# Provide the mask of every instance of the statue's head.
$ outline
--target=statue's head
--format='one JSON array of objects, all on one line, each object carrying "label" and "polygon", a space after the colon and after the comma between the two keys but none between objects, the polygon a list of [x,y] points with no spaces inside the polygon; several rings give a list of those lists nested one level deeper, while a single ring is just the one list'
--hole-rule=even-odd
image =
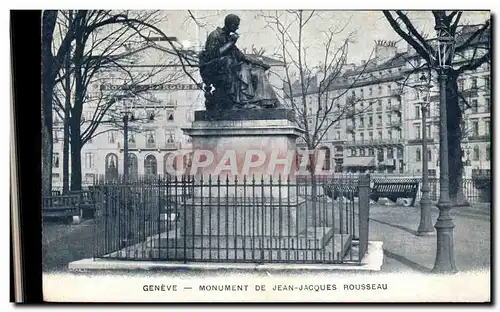
[{"label": "statue's head", "polygon": [[240,18],[236,15],[234,14],[230,14],[225,17],[224,25],[225,23],[225,28],[229,30],[231,32],[235,32],[239,27],[240,22]]}]

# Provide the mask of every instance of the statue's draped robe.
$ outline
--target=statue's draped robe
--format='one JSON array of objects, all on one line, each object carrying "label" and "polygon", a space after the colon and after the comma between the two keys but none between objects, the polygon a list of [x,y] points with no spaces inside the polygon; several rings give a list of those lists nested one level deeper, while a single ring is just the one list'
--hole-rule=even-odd
[{"label": "statue's draped robe", "polygon": [[260,66],[256,66],[245,62],[245,55],[234,45],[228,49],[225,53],[220,54],[219,49],[230,41],[230,36],[223,28],[217,28],[208,36],[203,54],[200,58],[200,65],[201,75],[206,85],[214,85],[219,98],[224,98],[236,106],[242,107],[249,104],[254,104],[258,106],[278,106],[278,101],[275,93],[268,81],[264,67]]}]

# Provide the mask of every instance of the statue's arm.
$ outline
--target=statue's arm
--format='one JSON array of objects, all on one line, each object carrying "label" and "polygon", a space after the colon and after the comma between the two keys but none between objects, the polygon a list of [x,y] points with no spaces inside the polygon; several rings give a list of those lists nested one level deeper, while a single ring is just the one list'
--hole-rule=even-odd
[{"label": "statue's arm", "polygon": [[220,47],[219,50],[219,55],[222,56],[226,54],[235,44],[235,42],[230,41]]}]

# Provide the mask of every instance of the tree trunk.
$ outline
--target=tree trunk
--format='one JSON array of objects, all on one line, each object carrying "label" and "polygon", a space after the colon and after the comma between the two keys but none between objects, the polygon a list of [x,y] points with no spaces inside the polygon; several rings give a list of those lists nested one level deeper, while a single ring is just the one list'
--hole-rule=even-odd
[{"label": "tree trunk", "polygon": [[[69,190],[69,155],[70,133],[70,124],[71,98],[71,75],[69,74],[71,69],[71,47],[70,47],[65,57],[64,64],[64,72],[65,74],[64,85],[65,102],[64,107],[64,120],[63,143],[63,193],[67,193]],[[68,11],[68,28],[72,23],[72,17],[73,13],[72,11]]]},{"label": "tree trunk", "polygon": [[462,114],[459,102],[457,80],[457,75],[452,73],[448,76],[447,89],[447,120],[448,142],[449,183],[450,195],[450,199],[454,205],[462,205],[466,204],[462,185],[463,168],[461,142],[462,136],[461,126]]},{"label": "tree trunk", "polygon": [[52,40],[53,33],[57,16],[57,11],[48,10],[43,12],[43,18],[42,33],[43,37],[42,44],[42,196],[46,197],[51,195],[52,185],[52,155],[53,151],[52,132],[52,104],[54,80],[53,79],[53,69]]},{"label": "tree trunk", "polygon": [[47,126],[44,117],[42,117],[42,196],[45,197],[51,196],[52,184],[52,137],[50,127]]},{"label": "tree trunk", "polygon": [[63,152],[63,193],[67,193],[69,190],[69,156],[70,134],[69,124],[70,122],[70,94],[66,94],[64,118]]},{"label": "tree trunk", "polygon": [[311,196],[311,222],[307,222],[315,227],[320,226],[319,221],[317,217],[322,214],[318,214],[317,210],[318,208],[317,202],[318,200],[318,196],[317,181],[315,172],[316,166],[316,154],[312,148],[308,148],[309,156],[308,154],[309,160],[309,166],[308,170],[310,174]]},{"label": "tree trunk", "polygon": [[80,129],[79,120],[72,116],[71,119],[71,131],[70,129],[71,137],[71,189],[73,191],[77,191],[81,190],[82,175],[81,170],[81,152]]}]

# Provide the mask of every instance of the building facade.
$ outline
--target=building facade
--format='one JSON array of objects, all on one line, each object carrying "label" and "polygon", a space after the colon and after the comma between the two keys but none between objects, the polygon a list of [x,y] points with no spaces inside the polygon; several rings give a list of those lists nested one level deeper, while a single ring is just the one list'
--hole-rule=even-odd
[{"label": "building facade", "polygon": [[[327,96],[335,99],[330,119],[335,121],[341,113],[342,117],[327,130],[317,148],[324,149],[329,157],[323,167],[333,168],[338,172],[365,172],[396,173],[421,175],[422,166],[422,127],[426,127],[428,146],[428,168],[431,175],[439,175],[439,90],[436,77],[421,69],[424,60],[410,48],[399,53],[395,42],[375,41],[374,59],[357,65],[345,64],[346,71],[330,83]],[[491,71],[487,63],[474,70],[465,72],[458,78],[458,87],[463,105],[465,100],[471,107],[463,109],[462,140],[462,147],[465,152],[462,156],[465,166],[465,176],[470,177],[473,169],[491,169],[491,123],[490,118],[491,100],[490,93]],[[319,85],[307,90],[308,122],[314,129],[314,123],[319,122],[316,114]],[[422,92],[422,73],[429,79],[430,91],[424,96]],[[422,105],[426,105],[428,109],[426,126],[422,124]],[[303,92],[298,88],[292,91],[294,99],[300,101]],[[472,56],[474,45],[469,49],[456,54]],[[453,61],[458,65],[466,61],[458,56]],[[300,142],[305,148],[305,141]],[[467,34],[465,29],[461,35]]]}]

